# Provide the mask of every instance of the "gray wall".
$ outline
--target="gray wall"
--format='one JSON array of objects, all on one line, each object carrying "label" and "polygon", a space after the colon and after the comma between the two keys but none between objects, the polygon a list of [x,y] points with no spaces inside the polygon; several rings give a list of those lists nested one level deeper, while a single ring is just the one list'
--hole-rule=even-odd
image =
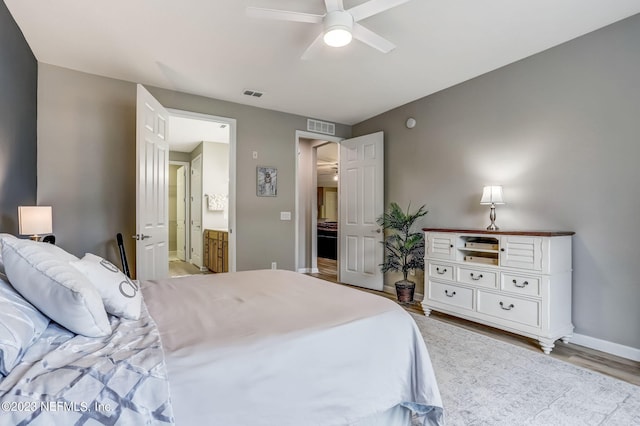
[{"label": "gray wall", "polygon": [[[119,265],[119,259],[114,241],[117,231],[127,236],[135,234],[135,108],[136,86],[131,83],[83,73],[45,64],[39,64],[38,115],[38,171],[40,178],[37,197],[42,202],[54,205],[54,224],[61,246],[78,255],[88,252],[106,256]],[[295,130],[306,130],[306,118],[294,115],[151,87],[146,87],[165,107],[237,119],[237,230],[237,270],[269,268],[273,260],[283,269],[294,269],[294,221],[279,221],[279,211],[294,211]],[[278,167],[278,197],[256,197],[256,169],[257,165]],[[126,238],[129,264],[134,264],[134,246]],[[348,126],[336,125],[339,136],[348,136],[351,130]],[[252,160],[252,151],[259,152],[259,160]]]},{"label": "gray wall", "polygon": [[[497,224],[505,229],[574,230],[576,234],[573,240],[573,320],[578,333],[640,349],[640,267],[636,240],[640,239],[640,167],[640,14],[626,20],[480,77],[398,108],[354,126],[354,136],[385,130],[386,200],[401,203],[426,203],[429,211],[424,224],[435,227],[484,227],[488,225],[488,207],[479,205],[482,186],[486,184],[503,184],[507,205],[497,207]],[[416,117],[417,125],[412,131],[403,126],[408,117]]]},{"label": "gray wall", "polygon": [[40,203],[53,205],[54,225],[58,245],[80,257],[89,252],[108,258],[117,265],[121,264],[115,239],[118,232],[123,233],[130,270],[135,271],[135,247],[130,237],[135,234],[135,138],[136,84],[86,74],[39,63],[38,112],[38,199]]},{"label": "gray wall", "polygon": [[38,64],[22,33],[11,16],[4,2],[0,1],[0,179],[0,232],[18,233],[17,205],[36,205],[37,170],[36,156],[37,142],[36,134],[37,104]]},{"label": "gray wall", "polygon": [[[279,268],[294,270],[295,246],[295,220],[283,221],[279,219],[281,211],[291,211],[293,219],[295,212],[295,130],[306,130],[306,117],[274,111],[161,89],[149,87],[149,91],[166,107],[176,109],[232,118],[237,120],[236,171],[236,225],[237,269],[242,270],[270,268],[271,262],[276,261]],[[256,170],[257,166],[277,167],[278,171],[278,197],[256,197]],[[350,136],[351,127],[337,124],[336,129],[337,136],[344,137]],[[253,160],[252,151],[258,151],[258,160]]]}]

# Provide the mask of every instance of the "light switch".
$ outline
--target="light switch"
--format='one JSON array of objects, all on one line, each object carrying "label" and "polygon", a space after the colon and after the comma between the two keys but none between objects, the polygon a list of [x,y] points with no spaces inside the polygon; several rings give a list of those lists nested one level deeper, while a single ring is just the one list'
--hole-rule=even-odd
[{"label": "light switch", "polygon": [[258,153],[257,151],[253,151],[252,155],[253,159],[257,159],[258,157]]},{"label": "light switch", "polygon": [[291,212],[285,211],[287,212],[280,212],[280,220],[291,220]]}]

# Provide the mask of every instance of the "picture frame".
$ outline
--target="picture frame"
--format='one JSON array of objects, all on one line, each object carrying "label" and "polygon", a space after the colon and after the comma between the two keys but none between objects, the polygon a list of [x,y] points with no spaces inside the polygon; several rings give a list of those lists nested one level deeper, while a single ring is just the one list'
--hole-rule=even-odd
[{"label": "picture frame", "polygon": [[277,168],[271,167],[258,166],[256,174],[257,178],[256,183],[256,192],[257,196],[264,197],[277,197]]}]

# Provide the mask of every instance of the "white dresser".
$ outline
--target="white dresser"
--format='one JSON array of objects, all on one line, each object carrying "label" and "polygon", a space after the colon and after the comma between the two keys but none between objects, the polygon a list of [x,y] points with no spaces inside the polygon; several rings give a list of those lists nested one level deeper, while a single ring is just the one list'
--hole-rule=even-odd
[{"label": "white dresser", "polygon": [[533,338],[538,340],[545,355],[550,353],[557,338],[567,342],[571,336],[574,328],[571,321],[572,267],[571,256],[573,232],[488,231],[484,230],[444,229],[425,228],[425,294],[422,306],[427,316],[434,310]]}]

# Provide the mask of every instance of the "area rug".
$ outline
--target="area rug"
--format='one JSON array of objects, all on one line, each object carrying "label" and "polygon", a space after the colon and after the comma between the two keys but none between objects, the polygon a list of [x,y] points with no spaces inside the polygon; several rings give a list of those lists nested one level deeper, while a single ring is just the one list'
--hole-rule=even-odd
[{"label": "area rug", "polygon": [[550,357],[545,355],[482,335],[438,320],[411,313],[427,344],[443,401],[447,426],[488,425],[523,426],[530,425],[568,426],[597,425],[623,426],[640,425],[640,387]]}]

